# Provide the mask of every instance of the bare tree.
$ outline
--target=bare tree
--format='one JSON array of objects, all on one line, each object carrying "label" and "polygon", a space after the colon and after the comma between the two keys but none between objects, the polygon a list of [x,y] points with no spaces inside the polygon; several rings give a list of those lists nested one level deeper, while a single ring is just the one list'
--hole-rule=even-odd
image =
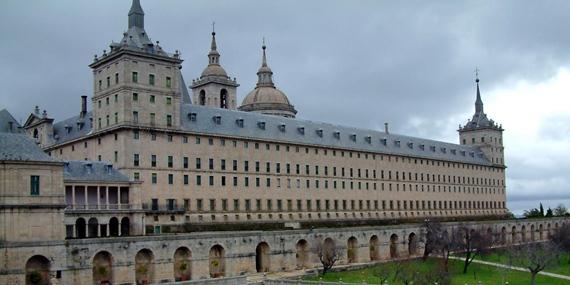
[{"label": "bare tree", "polygon": [[530,285],[536,285],[536,275],[548,267],[558,262],[560,250],[556,244],[552,242],[546,242],[544,243],[533,243],[516,246],[509,248],[508,252],[511,265],[527,269],[531,274]]},{"label": "bare tree", "polygon": [[424,244],[424,252],[422,258],[425,262],[431,253],[438,252],[441,246],[442,237],[444,232],[443,227],[439,221],[426,219],[423,224],[423,227],[426,229],[421,233],[420,239]]},{"label": "bare tree", "polygon": [[[551,236],[552,241],[562,250],[567,251],[565,252],[570,252],[570,224],[565,224],[560,227],[554,231],[554,232]],[[570,264],[570,257],[569,255],[568,263]]]},{"label": "bare tree", "polygon": [[395,271],[395,267],[392,265],[395,263],[389,262],[391,263],[387,263],[377,264],[372,270],[372,275],[378,278],[379,280],[379,284],[383,284],[392,276]]},{"label": "bare tree", "polygon": [[336,245],[333,239],[329,238],[324,239],[321,237],[317,237],[315,240],[313,250],[314,254],[318,257],[323,267],[322,275],[324,276],[335,264],[340,258],[340,249]]},{"label": "bare tree", "polygon": [[492,243],[492,237],[478,229],[471,228],[465,225],[459,225],[453,229],[452,234],[451,241],[451,249],[454,251],[460,252],[464,254],[464,259],[463,274],[467,274],[468,266],[473,262],[474,258],[480,255],[490,248]]}]

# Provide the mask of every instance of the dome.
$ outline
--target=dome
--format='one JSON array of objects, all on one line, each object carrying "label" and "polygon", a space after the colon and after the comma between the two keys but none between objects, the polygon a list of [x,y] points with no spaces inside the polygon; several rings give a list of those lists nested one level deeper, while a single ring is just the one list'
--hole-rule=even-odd
[{"label": "dome", "polygon": [[276,88],[268,87],[259,87],[250,92],[244,99],[242,102],[242,106],[254,104],[265,103],[271,103],[284,104],[291,105],[286,95],[281,91]]},{"label": "dome", "polygon": [[210,64],[204,69],[201,75],[201,77],[214,76],[218,76],[226,78],[228,77],[226,71],[220,65],[216,64]]}]

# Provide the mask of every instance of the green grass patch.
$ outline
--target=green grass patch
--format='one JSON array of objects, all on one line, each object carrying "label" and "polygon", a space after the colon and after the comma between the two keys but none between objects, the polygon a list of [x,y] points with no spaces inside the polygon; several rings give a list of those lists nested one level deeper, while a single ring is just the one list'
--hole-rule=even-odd
[{"label": "green grass patch", "polygon": [[[530,273],[497,268],[492,266],[472,263],[470,266],[467,274],[462,274],[462,261],[450,260],[450,269],[452,285],[480,285],[501,285],[508,281],[510,285],[526,284],[530,284]],[[374,267],[364,269],[351,271],[337,272],[329,272],[321,279],[324,281],[330,281],[337,282],[341,280],[345,283],[355,283],[380,284],[380,278],[373,276]],[[432,258],[424,262],[420,260],[414,261],[414,267],[422,271],[436,271],[439,265],[440,260]],[[569,281],[551,277],[539,275],[537,278],[537,285],[569,285]],[[393,275],[388,278],[388,284],[393,285],[400,285],[404,283],[395,281]],[[322,276],[307,276],[303,279],[316,281],[320,280]],[[376,265],[377,266],[385,266],[390,268],[394,268],[393,261]]]},{"label": "green grass patch", "polygon": [[[570,276],[570,253],[562,253],[556,265],[551,266],[546,268],[544,271],[547,272],[565,275]],[[485,255],[476,257],[476,259],[491,262],[505,264],[509,264],[509,259],[507,253],[502,249],[497,249],[492,252]]]}]

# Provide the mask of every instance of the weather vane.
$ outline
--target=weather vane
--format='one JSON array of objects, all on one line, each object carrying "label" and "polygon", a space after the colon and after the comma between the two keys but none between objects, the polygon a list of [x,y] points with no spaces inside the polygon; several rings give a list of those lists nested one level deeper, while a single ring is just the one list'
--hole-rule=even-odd
[{"label": "weather vane", "polygon": [[212,24],[212,32],[215,33],[215,21],[213,21]]},{"label": "weather vane", "polygon": [[477,66],[475,70],[476,80],[480,79],[479,78],[479,71],[480,71],[478,67]]}]

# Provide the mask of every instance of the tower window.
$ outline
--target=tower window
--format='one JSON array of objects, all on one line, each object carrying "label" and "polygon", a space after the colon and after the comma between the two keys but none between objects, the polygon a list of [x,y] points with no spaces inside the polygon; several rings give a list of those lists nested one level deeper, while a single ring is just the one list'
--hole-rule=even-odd
[{"label": "tower window", "polygon": [[171,88],[172,84],[172,81],[170,77],[166,77],[166,86],[167,88]]},{"label": "tower window", "polygon": [[132,97],[133,99],[133,101],[138,101],[138,93],[133,93]]},{"label": "tower window", "polygon": [[134,83],[138,83],[138,72],[132,72],[132,82]]},{"label": "tower window", "polygon": [[206,95],[204,90],[201,90],[199,96],[199,105],[205,105],[205,101],[206,101],[205,99]]},{"label": "tower window", "polygon": [[40,177],[36,175],[32,175],[30,178],[30,195],[37,196],[40,194]]},{"label": "tower window", "polygon": [[222,89],[220,93],[220,108],[224,108],[226,109],[228,108],[227,99],[227,91],[226,89]]},{"label": "tower window", "polygon": [[150,95],[150,103],[155,103],[155,95]]},{"label": "tower window", "polygon": [[155,75],[153,74],[149,74],[149,85],[154,86],[155,84]]},{"label": "tower window", "polygon": [[167,105],[171,105],[172,103],[172,98],[170,97],[166,97],[166,103]]},{"label": "tower window", "polygon": [[119,74],[117,73],[115,73],[115,84],[118,84],[119,82]]}]

